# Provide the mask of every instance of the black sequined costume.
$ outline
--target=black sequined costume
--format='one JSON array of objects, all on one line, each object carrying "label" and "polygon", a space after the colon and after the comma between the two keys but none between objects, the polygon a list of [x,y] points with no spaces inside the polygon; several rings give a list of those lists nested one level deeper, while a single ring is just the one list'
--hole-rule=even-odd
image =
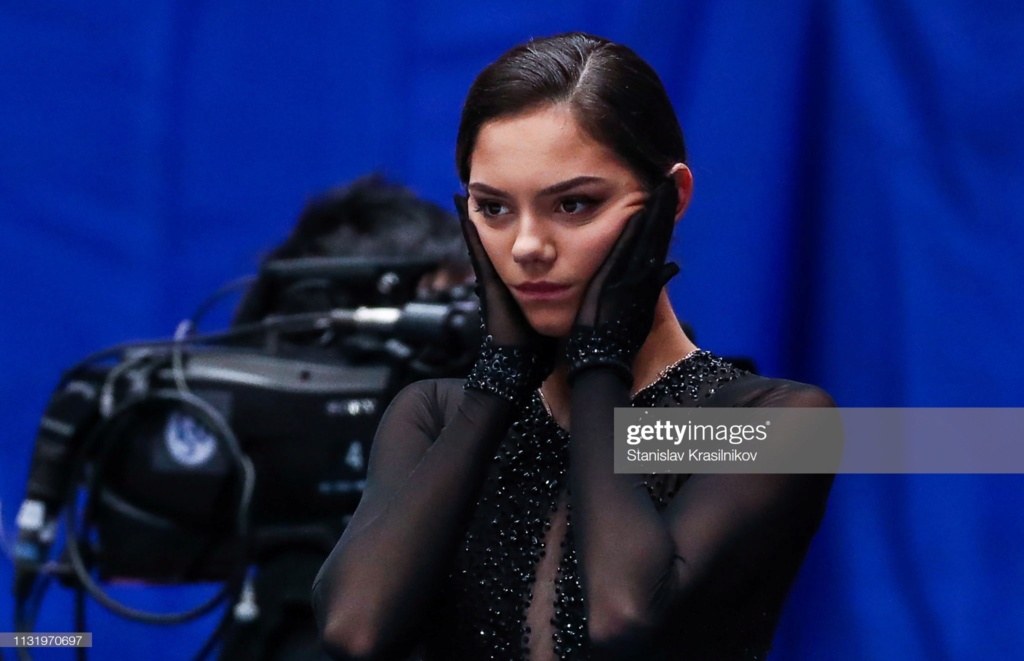
[{"label": "black sequined costume", "polygon": [[[566,495],[570,472],[569,434],[555,423],[538,394],[519,413],[486,464],[486,478],[474,488],[450,543],[445,561],[434,564],[439,577],[395,593],[420,605],[423,611],[414,630],[388,632],[396,650],[419,643],[423,659],[585,659],[590,657],[583,593],[571,509]],[[657,475],[644,480],[651,501],[662,514],[676,504],[698,523],[694,537],[716,539],[715,522],[702,521],[702,506],[721,517],[715,503],[760,499],[772,503],[751,522],[721,522],[729,532],[727,543],[709,544],[710,563],[695,557],[679,559],[693,563],[696,576],[686,598],[665,614],[663,625],[646,635],[644,644],[623,649],[610,657],[684,659],[760,659],[766,657],[783,600],[821,517],[832,479],[827,476],[774,476],[764,483],[743,475]],[[657,381],[632,397],[633,406],[819,406],[829,397],[812,386],[749,375],[707,352],[700,352],[666,370]],[[414,386],[431,392],[418,400],[427,407],[415,413],[417,432],[436,436],[453,415],[459,401],[461,384],[452,380]],[[551,552],[556,556],[554,583],[540,632],[526,622],[543,560]],[[330,559],[322,571],[316,594],[321,620],[332,596]],[[565,508],[558,540],[549,534],[559,508]],[[622,523],[622,535],[629,535],[629,521]],[[702,549],[698,543],[692,553],[698,557]]]}]

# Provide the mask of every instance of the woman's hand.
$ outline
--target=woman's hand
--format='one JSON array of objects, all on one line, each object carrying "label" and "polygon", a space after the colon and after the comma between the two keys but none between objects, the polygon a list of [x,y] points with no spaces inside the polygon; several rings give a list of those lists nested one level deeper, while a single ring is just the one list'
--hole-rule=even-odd
[{"label": "woman's hand", "polygon": [[496,271],[484,247],[474,224],[468,217],[468,201],[466,196],[455,194],[454,200],[476,278],[476,290],[480,300],[481,312],[485,333],[493,337],[495,346],[503,346],[525,348],[540,342],[540,336],[530,325],[517,302]]},{"label": "woman's hand", "polygon": [[520,307],[494,267],[468,214],[468,201],[466,196],[455,194],[454,200],[476,278],[476,289],[480,302],[485,338],[480,357],[467,382],[467,387],[493,392],[506,399],[512,400],[539,387],[553,368],[556,341],[537,332],[529,323]]},{"label": "woman's hand", "polygon": [[678,194],[674,180],[668,179],[657,187],[648,198],[645,208],[631,217],[602,265],[594,275],[583,297],[567,347],[568,374],[571,381],[580,371],[593,366],[607,366],[618,370],[623,379],[632,384],[632,362],[652,328],[656,304],[664,285],[680,270],[676,264],[665,262],[675,222]]}]

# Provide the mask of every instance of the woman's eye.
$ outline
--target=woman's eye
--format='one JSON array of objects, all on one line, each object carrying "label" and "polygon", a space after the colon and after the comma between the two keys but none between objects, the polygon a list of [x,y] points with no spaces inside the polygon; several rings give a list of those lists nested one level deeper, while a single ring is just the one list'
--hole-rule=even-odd
[{"label": "woman's eye", "polygon": [[563,213],[574,215],[579,215],[591,209],[595,203],[593,199],[578,197],[564,199],[559,202],[558,210]]},{"label": "woman's eye", "polygon": [[510,211],[507,206],[499,202],[495,201],[481,200],[476,203],[475,207],[475,211],[486,217],[493,217],[506,214]]}]

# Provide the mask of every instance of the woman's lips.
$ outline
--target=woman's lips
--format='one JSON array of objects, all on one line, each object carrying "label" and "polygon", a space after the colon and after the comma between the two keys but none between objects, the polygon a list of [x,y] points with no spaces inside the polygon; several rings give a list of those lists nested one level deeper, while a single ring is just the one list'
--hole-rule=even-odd
[{"label": "woman's lips", "polygon": [[562,298],[571,290],[569,285],[555,283],[544,281],[538,281],[534,282],[528,282],[513,286],[514,290],[520,299],[533,301],[554,300]]}]

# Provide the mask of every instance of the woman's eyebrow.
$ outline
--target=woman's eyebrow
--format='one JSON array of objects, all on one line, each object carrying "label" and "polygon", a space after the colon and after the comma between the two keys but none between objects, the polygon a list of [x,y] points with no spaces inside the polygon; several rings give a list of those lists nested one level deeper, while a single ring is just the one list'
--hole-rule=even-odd
[{"label": "woman's eyebrow", "polygon": [[485,193],[490,195],[507,197],[508,195],[506,192],[499,189],[480,182],[471,182],[467,185],[467,189],[471,192],[478,192]]},{"label": "woman's eyebrow", "polygon": [[[543,188],[538,192],[538,196],[546,196],[565,192],[582,185],[591,183],[607,181],[603,178],[597,176],[583,175]],[[481,182],[472,182],[467,185],[467,189],[471,191],[484,193],[497,196],[509,196],[506,192]]]},{"label": "woman's eyebrow", "polygon": [[590,176],[584,175],[567,180],[542,189],[538,194],[543,196],[561,193],[568,191],[578,186],[586,184],[606,181],[602,178],[597,176]]}]

